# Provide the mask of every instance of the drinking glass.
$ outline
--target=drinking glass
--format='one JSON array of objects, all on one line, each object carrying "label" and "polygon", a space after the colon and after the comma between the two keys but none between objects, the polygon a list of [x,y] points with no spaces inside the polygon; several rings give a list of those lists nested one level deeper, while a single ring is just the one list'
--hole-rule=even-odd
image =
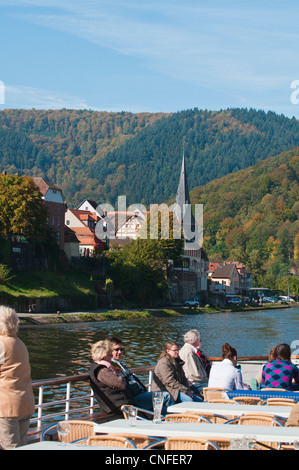
[{"label": "drinking glass", "polygon": [[152,401],[153,399],[153,409],[154,413],[153,422],[155,424],[160,424],[161,422],[161,415],[164,398],[163,392],[159,391],[155,392],[153,392]]},{"label": "drinking glass", "polygon": [[245,435],[243,438],[244,445],[247,450],[252,450],[256,448],[256,436],[252,435]]},{"label": "drinking glass", "polygon": [[133,407],[129,407],[128,412],[128,417],[129,423],[128,423],[130,427],[136,426],[137,418],[137,410],[136,408],[132,406]]},{"label": "drinking glass", "polygon": [[299,450],[299,440],[295,440],[297,441],[294,441],[294,450]]},{"label": "drinking glass", "polygon": [[231,439],[230,440],[230,450],[243,450],[247,449],[247,446],[243,438],[233,438]]},{"label": "drinking glass", "polygon": [[62,421],[58,423],[57,427],[57,431],[58,433],[61,437],[62,444],[65,445],[65,438],[68,434],[70,431],[70,424]]}]

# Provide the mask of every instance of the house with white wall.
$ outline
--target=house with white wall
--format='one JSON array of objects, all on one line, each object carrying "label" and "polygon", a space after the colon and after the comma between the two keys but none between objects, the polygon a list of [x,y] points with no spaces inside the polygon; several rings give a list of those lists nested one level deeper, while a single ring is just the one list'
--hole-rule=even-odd
[{"label": "house with white wall", "polygon": [[48,211],[47,223],[50,228],[56,233],[57,237],[57,242],[59,246],[63,251],[64,247],[64,222],[66,207],[62,190],[60,188],[41,177],[34,177],[33,180],[35,184],[39,189],[43,200],[46,207]]},{"label": "house with white wall", "polygon": [[72,230],[79,242],[79,255],[82,257],[88,257],[93,256],[96,250],[100,251],[104,250],[104,243],[98,239],[95,233],[95,228],[98,221],[99,217],[86,210],[71,209],[67,209],[65,216],[65,226]]}]

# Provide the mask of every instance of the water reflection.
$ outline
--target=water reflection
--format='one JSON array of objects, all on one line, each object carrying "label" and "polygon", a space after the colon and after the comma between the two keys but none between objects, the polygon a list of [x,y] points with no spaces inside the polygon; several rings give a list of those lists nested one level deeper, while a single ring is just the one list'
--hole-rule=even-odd
[{"label": "water reflection", "polygon": [[93,343],[110,335],[119,336],[125,345],[125,362],[131,367],[135,367],[155,363],[167,340],[171,339],[183,345],[183,334],[190,329],[195,328],[201,332],[203,350],[209,356],[220,356],[222,343],[229,342],[237,349],[239,356],[256,355],[267,355],[273,345],[283,342],[291,344],[295,340],[299,341],[299,308],[236,313],[205,314],[171,318],[158,318],[76,324],[41,326],[21,326],[19,335],[26,345],[29,351],[33,380],[51,378],[63,375],[71,375],[88,372],[90,360],[90,348]]}]

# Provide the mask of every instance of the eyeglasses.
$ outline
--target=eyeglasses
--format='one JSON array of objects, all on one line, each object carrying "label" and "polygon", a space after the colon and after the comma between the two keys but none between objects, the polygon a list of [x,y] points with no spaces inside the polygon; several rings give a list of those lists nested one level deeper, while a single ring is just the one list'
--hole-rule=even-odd
[{"label": "eyeglasses", "polygon": [[171,349],[168,351],[175,352],[179,352],[179,349]]},{"label": "eyeglasses", "polygon": [[124,348],[120,347],[122,348],[114,348],[113,351],[124,351]]}]

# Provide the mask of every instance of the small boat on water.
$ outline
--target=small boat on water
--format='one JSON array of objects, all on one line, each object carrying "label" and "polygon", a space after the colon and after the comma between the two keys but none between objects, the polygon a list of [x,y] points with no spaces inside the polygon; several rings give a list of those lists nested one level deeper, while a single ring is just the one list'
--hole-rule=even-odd
[{"label": "small boat on water", "polygon": [[[89,380],[89,374],[82,374],[78,375],[50,379],[34,381],[33,386],[37,400],[36,409],[36,414],[32,417],[28,436],[29,440],[38,440],[43,429],[47,426],[63,419],[80,419],[97,421],[99,423],[113,420],[117,417],[112,414],[105,413],[97,402],[90,387]],[[241,367],[244,383],[250,384],[252,378],[256,377],[262,366],[268,361],[268,357],[264,356],[257,356],[253,357],[241,357],[238,361]],[[130,370],[143,379],[144,383],[147,381],[148,388],[150,391],[151,375],[155,365],[136,368]],[[299,367],[299,356],[292,356],[292,362]],[[211,357],[210,361],[221,361],[223,358]]]}]

